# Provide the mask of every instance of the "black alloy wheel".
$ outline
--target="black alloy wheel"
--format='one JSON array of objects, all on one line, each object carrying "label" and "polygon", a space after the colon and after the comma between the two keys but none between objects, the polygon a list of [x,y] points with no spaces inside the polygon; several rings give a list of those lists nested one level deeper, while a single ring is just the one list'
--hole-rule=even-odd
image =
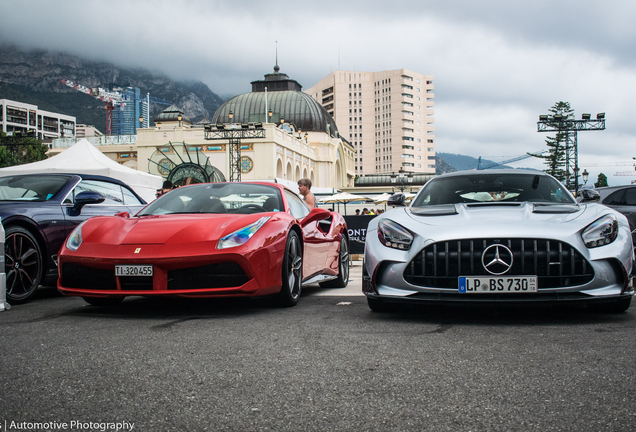
[{"label": "black alloy wheel", "polygon": [[290,231],[287,240],[282,268],[282,284],[281,289],[277,299],[280,306],[288,307],[296,305],[301,295],[302,279],[302,246],[297,234],[295,231]]},{"label": "black alloy wheel", "polygon": [[9,303],[19,304],[27,301],[33,296],[42,279],[43,271],[43,259],[40,247],[34,236],[27,230],[18,226],[9,226],[5,232],[5,262],[6,284],[6,296]]},{"label": "black alloy wheel", "polygon": [[320,287],[331,288],[343,288],[348,285],[350,268],[349,265],[349,253],[347,237],[343,235],[341,239],[339,255],[338,257],[339,263],[339,270],[338,277],[335,279],[319,283]]}]

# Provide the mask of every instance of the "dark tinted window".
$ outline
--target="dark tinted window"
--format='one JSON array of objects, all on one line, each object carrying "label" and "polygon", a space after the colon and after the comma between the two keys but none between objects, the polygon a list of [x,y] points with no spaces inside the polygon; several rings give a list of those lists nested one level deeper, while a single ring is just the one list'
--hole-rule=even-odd
[{"label": "dark tinted window", "polygon": [[625,198],[624,200],[626,190],[625,189],[621,189],[621,190],[616,191],[609,195],[603,202],[603,204],[608,205],[625,205]]}]

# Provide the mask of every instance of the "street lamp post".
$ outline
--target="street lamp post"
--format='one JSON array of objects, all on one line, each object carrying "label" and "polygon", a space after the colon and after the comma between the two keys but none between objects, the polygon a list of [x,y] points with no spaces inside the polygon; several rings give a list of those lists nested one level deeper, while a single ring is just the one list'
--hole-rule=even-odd
[{"label": "street lamp post", "polygon": [[586,185],[589,177],[589,174],[585,168],[582,173],[582,179],[584,182],[584,186]]},{"label": "street lamp post", "polygon": [[139,128],[142,128],[143,126],[143,116],[141,116],[139,117],[139,121],[140,125]]},{"label": "street lamp post", "polygon": [[[396,176],[393,172],[391,175],[391,183],[397,184],[397,179],[398,177],[400,181],[400,185],[396,187],[403,193],[406,187],[404,183],[405,176],[408,184],[413,182],[413,174],[409,172],[409,173],[406,172],[403,167],[400,167],[400,169],[398,172],[398,176]],[[395,192],[395,188],[394,186],[394,190]]]},{"label": "street lamp post", "polygon": [[179,127],[181,127],[182,115],[180,114],[178,114],[177,119],[179,123]]}]

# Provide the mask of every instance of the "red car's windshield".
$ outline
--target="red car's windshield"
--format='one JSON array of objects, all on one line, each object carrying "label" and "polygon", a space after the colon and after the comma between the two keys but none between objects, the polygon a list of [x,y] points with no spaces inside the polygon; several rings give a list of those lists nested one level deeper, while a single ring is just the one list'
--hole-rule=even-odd
[{"label": "red car's windshield", "polygon": [[210,183],[181,187],[173,190],[154,201],[136,216],[160,215],[167,214],[226,213],[245,214],[284,211],[283,203],[279,189],[271,186],[246,183]]}]

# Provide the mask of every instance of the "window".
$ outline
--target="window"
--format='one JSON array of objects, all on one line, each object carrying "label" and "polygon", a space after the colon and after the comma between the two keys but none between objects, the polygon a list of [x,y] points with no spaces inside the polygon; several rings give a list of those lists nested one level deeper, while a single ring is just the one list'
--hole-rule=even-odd
[{"label": "window", "polygon": [[92,191],[101,193],[105,197],[105,201],[101,205],[124,205],[124,199],[122,189],[120,185],[103,181],[93,180],[82,180],[75,188],[73,192],[73,198],[81,192],[88,191]]},{"label": "window", "polygon": [[285,190],[285,192],[290,210],[292,214],[295,218],[300,219],[304,218],[310,211],[308,207],[297,195],[292,192]]}]

